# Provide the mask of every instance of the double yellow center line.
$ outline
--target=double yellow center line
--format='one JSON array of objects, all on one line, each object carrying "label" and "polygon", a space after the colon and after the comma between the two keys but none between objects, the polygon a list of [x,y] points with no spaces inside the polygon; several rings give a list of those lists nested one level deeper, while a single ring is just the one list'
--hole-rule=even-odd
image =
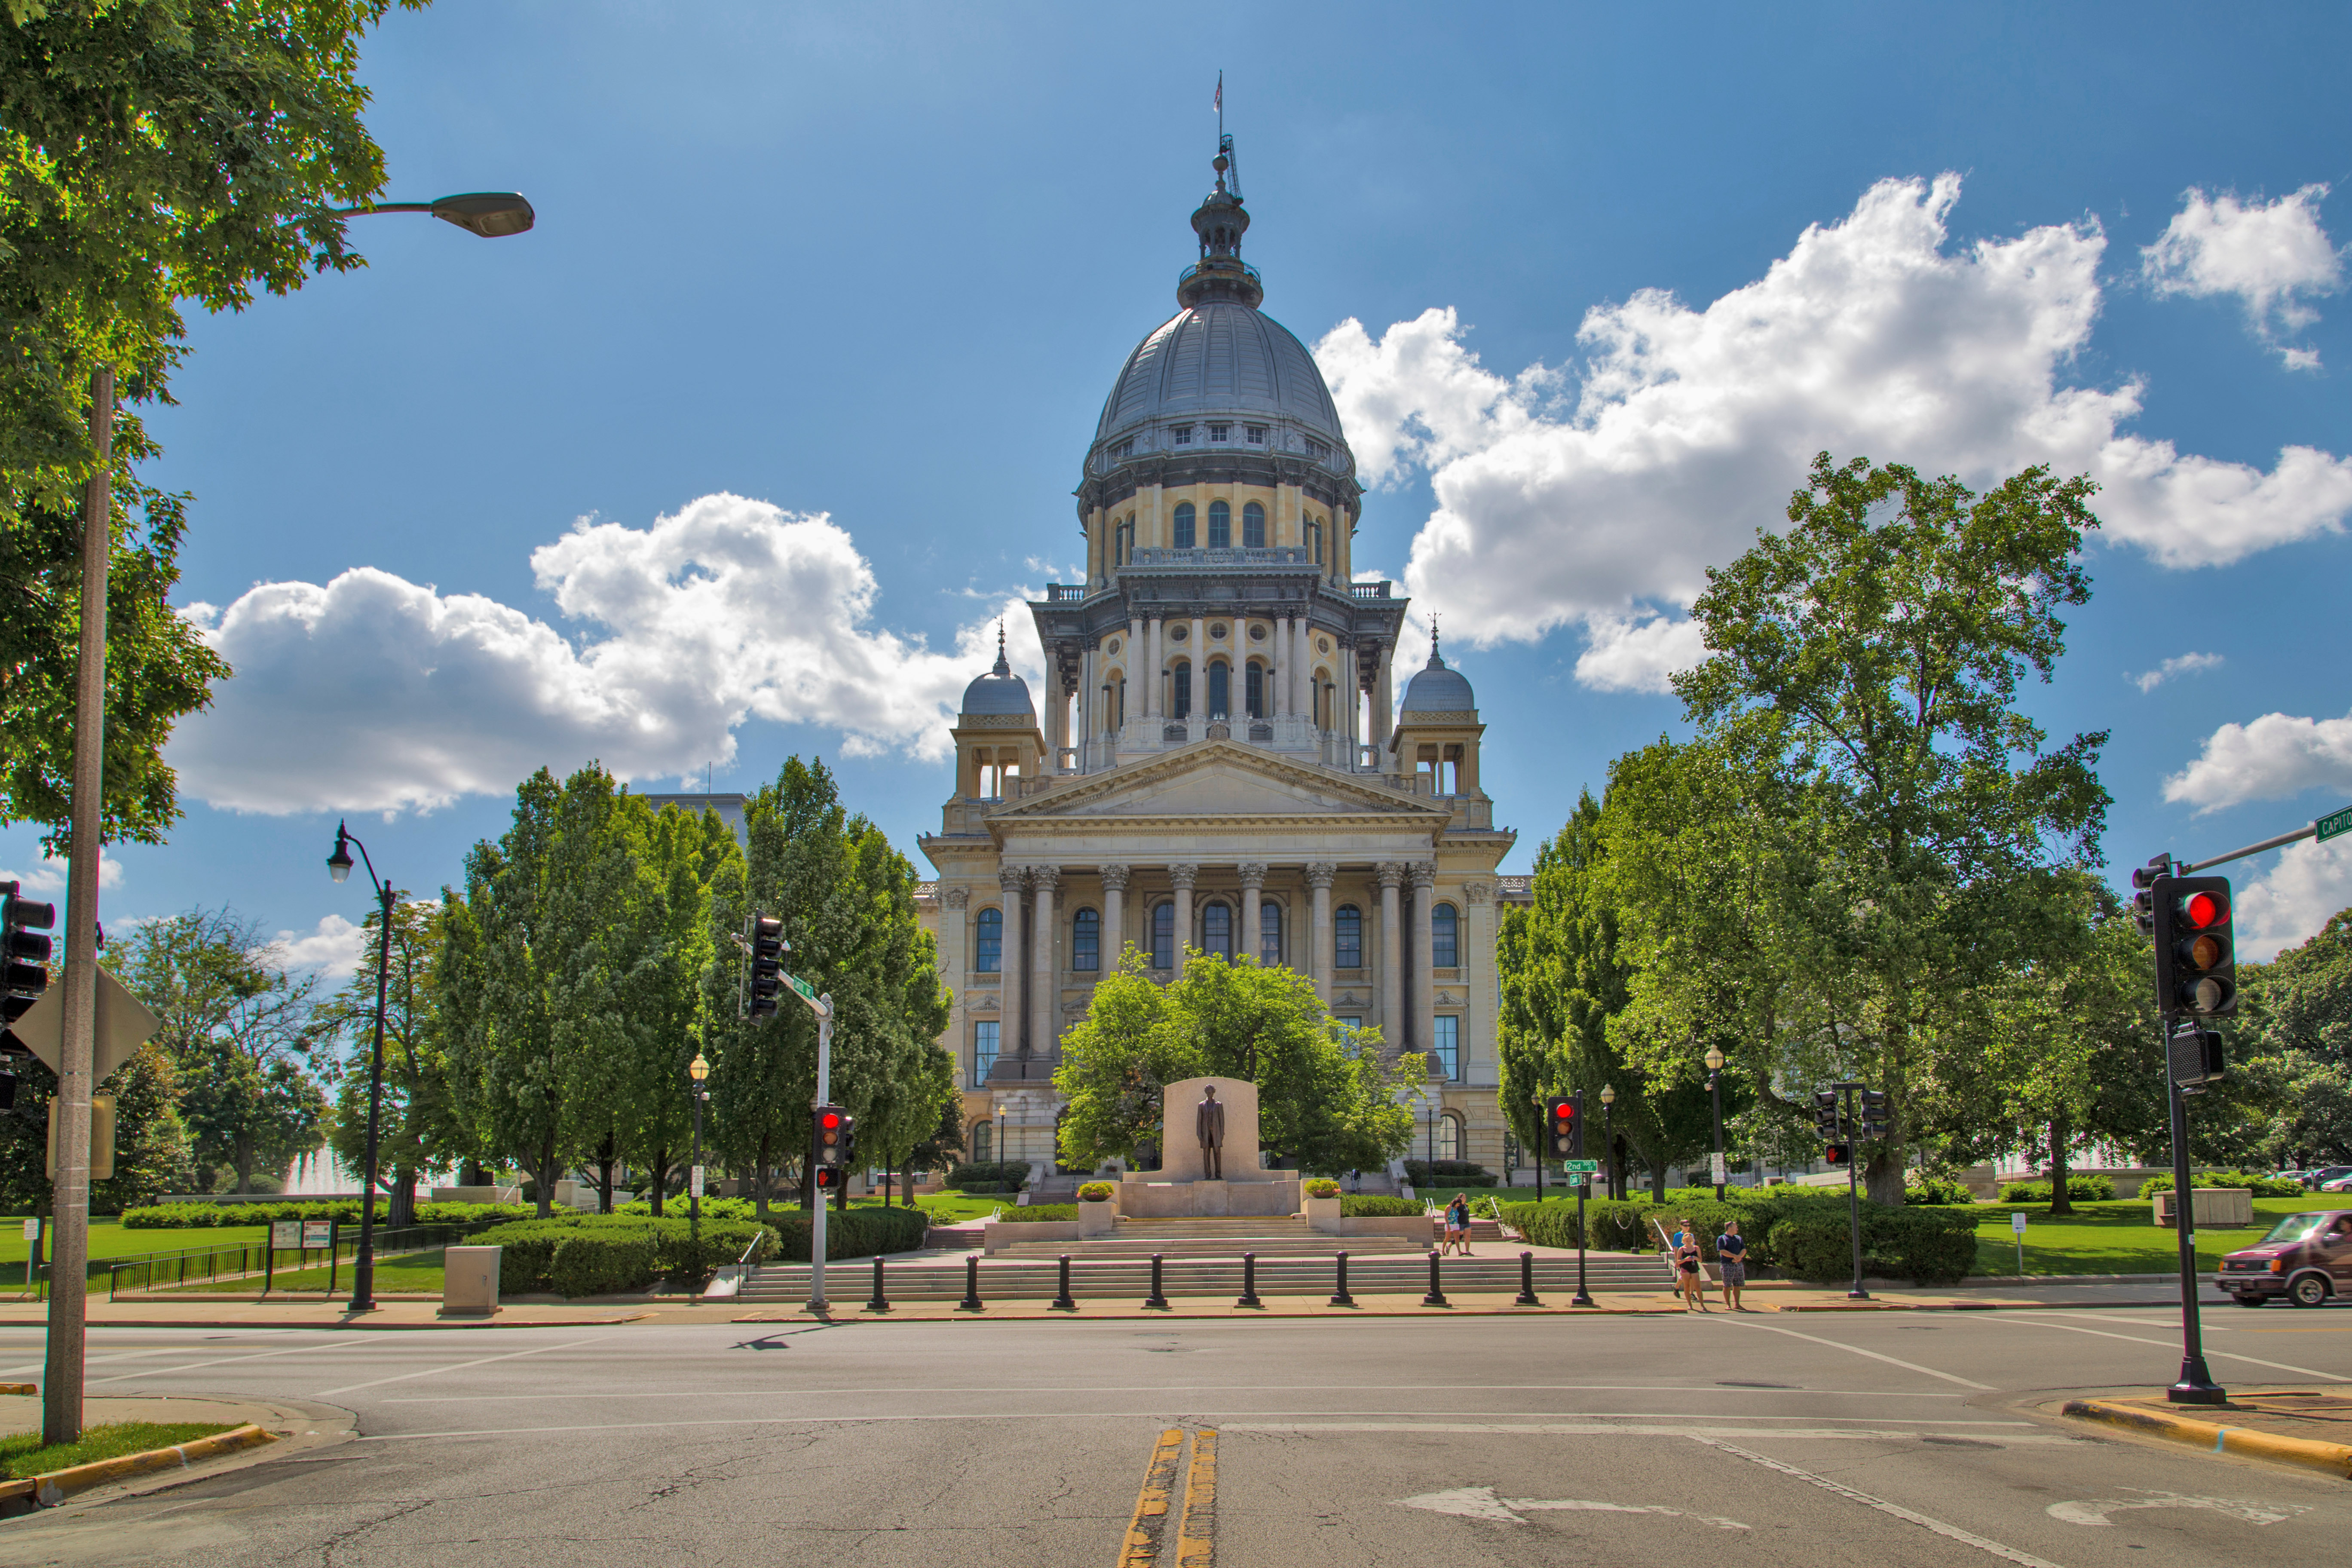
[{"label": "double yellow center line", "polygon": [[[1187,1435],[1183,1427],[1164,1430],[1155,1443],[1118,1568],[1157,1568],[1178,1465]],[[1216,1434],[1213,1428],[1192,1432],[1192,1452],[1177,1540],[1176,1568],[1214,1568]]]}]

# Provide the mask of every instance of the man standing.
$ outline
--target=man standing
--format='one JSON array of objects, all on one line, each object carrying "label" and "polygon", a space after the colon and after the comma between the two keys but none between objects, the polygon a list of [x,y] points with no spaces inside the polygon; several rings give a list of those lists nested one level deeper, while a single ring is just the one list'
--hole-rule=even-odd
[{"label": "man standing", "polygon": [[1202,1156],[1203,1177],[1207,1180],[1222,1180],[1222,1144],[1225,1130],[1225,1107],[1217,1100],[1213,1085],[1204,1086],[1204,1098],[1196,1107],[1196,1133]]},{"label": "man standing", "polygon": [[1722,1295],[1727,1309],[1736,1311],[1745,1311],[1740,1302],[1740,1294],[1744,1282],[1744,1258],[1746,1242],[1739,1233],[1739,1221],[1728,1218],[1725,1222],[1724,1232],[1716,1238]]}]

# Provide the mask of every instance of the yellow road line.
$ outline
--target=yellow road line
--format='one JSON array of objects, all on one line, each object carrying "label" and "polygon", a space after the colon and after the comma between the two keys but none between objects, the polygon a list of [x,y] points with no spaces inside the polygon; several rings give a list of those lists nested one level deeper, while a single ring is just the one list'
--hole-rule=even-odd
[{"label": "yellow road line", "polygon": [[1213,1428],[1195,1431],[1178,1544],[1177,1568],[1213,1568],[1215,1520],[1216,1434]]},{"label": "yellow road line", "polygon": [[1154,1447],[1134,1514],[1119,1559],[1119,1568],[1155,1568],[1183,1436],[1181,1428],[1163,1430]]}]

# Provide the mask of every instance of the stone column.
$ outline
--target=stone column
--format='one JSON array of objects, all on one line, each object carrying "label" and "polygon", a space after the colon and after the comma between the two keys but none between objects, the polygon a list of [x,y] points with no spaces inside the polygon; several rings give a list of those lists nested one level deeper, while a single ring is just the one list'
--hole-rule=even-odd
[{"label": "stone column", "polygon": [[1270,718],[1278,718],[1290,711],[1287,698],[1290,663],[1286,645],[1286,620],[1277,614],[1272,621],[1270,641],[1272,645],[1272,678],[1265,696]]},{"label": "stone column", "polygon": [[1431,863],[1418,863],[1412,868],[1414,952],[1412,960],[1416,985],[1414,1012],[1415,1048],[1425,1052],[1434,1048],[1434,977],[1432,964],[1433,952],[1435,866]]},{"label": "stone column", "polygon": [[1029,868],[1034,907],[1031,942],[1030,1036],[1033,1054],[1050,1058],[1057,1046],[1055,1023],[1059,985],[1055,959],[1055,898],[1060,872],[1056,867],[1037,866]]},{"label": "stone column", "polygon": [[1293,617],[1290,624],[1293,645],[1293,679],[1292,699],[1294,710],[1312,721],[1314,718],[1312,643],[1308,620],[1304,615]]},{"label": "stone column", "polygon": [[[1143,685],[1142,716],[1147,720],[1158,718],[1161,711],[1159,704],[1161,620],[1154,616],[1145,622],[1145,640],[1140,674]],[[1137,672],[1130,671],[1130,683],[1135,682]]]},{"label": "stone column", "polygon": [[1496,954],[1495,883],[1481,879],[1463,883],[1464,912],[1463,951],[1460,955],[1465,999],[1461,1034],[1464,1080],[1474,1085],[1495,1081],[1498,1066],[1495,1053],[1499,1022],[1496,1015],[1498,1000],[1495,987],[1485,981]]},{"label": "stone column", "polygon": [[1391,1054],[1408,1048],[1403,1014],[1402,921],[1400,890],[1407,868],[1402,864],[1391,862],[1377,865],[1376,874],[1381,891],[1381,1027]]},{"label": "stone column", "polygon": [[1058,770],[1059,752],[1066,744],[1068,697],[1064,688],[1057,659],[1049,645],[1046,651],[1047,667],[1043,683],[1046,700],[1045,727],[1047,752],[1042,772],[1048,776]]},{"label": "stone column", "polygon": [[1102,973],[1117,970],[1125,952],[1124,894],[1129,877],[1129,868],[1122,863],[1101,866],[1098,873],[1104,889],[1103,941],[1107,951],[1102,959]]},{"label": "stone column", "polygon": [[1311,979],[1328,1006],[1330,997],[1334,962],[1331,890],[1338,867],[1331,863],[1314,863],[1306,867],[1306,875],[1311,892],[1311,915],[1309,959]]},{"label": "stone column", "polygon": [[[1023,1036],[1028,1017],[1029,973],[1026,926],[1021,895],[1028,879],[1023,867],[1000,867],[1001,910],[1003,917],[1003,947],[1000,954],[999,994],[1002,1035]],[[999,1038],[999,1057],[1020,1054],[1026,1047],[1025,1038]]]},{"label": "stone column", "polygon": [[1207,715],[1208,689],[1207,680],[1207,639],[1205,630],[1206,621],[1203,616],[1197,614],[1191,620],[1190,638],[1192,674],[1192,705],[1193,713],[1204,721]]},{"label": "stone column", "polygon": [[1379,749],[1381,771],[1388,771],[1387,748],[1391,731],[1394,705],[1391,665],[1394,649],[1384,643],[1379,649],[1377,668],[1372,697],[1372,743]]},{"label": "stone column", "polygon": [[1174,971],[1181,973],[1184,964],[1184,953],[1192,933],[1192,894],[1199,867],[1194,863],[1178,863],[1169,867],[1169,873],[1174,890],[1174,951],[1172,962]]},{"label": "stone column", "polygon": [[1260,956],[1262,945],[1260,934],[1262,890],[1267,869],[1265,863],[1245,861],[1237,867],[1242,889],[1241,921],[1246,939],[1236,941],[1236,957],[1244,952],[1255,958]]},{"label": "stone column", "polygon": [[[1093,739],[1097,727],[1093,721],[1096,700],[1096,672],[1099,658],[1097,645],[1090,644],[1082,650],[1078,692],[1076,696],[1076,744],[1082,748]],[[1086,757],[1082,749],[1076,764],[1082,773],[1086,768]]]}]

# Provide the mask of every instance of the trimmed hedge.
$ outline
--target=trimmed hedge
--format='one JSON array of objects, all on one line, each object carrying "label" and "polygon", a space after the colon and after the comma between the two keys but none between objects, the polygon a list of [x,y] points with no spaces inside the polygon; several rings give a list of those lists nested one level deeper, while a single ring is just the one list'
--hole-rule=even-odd
[{"label": "trimmed hedge", "polygon": [[973,1162],[956,1164],[950,1169],[943,1184],[948,1187],[967,1192],[992,1192],[1016,1191],[1027,1182],[1031,1166],[1028,1162]]},{"label": "trimmed hedge", "polygon": [[[1650,1221],[1689,1219],[1697,1231],[1703,1257],[1715,1258],[1714,1239],[1728,1218],[1740,1220],[1750,1262],[1801,1279],[1828,1281],[1848,1278],[1852,1270],[1847,1198],[1843,1192],[1781,1186],[1769,1189],[1738,1189],[1739,1199],[1690,1198],[1665,1205],[1614,1201],[1587,1204],[1591,1247],[1654,1253],[1659,1244]],[[1898,1207],[1863,1205],[1865,1273],[1943,1284],[1966,1277],[1975,1263],[1978,1216],[1972,1211]],[[1570,1199],[1506,1205],[1503,1215],[1532,1243],[1570,1248],[1577,1245],[1576,1205]]]},{"label": "trimmed hedge", "polygon": [[[2297,1180],[2248,1173],[2226,1172],[2201,1172],[2192,1173],[2195,1186],[2211,1189],[2242,1189],[2260,1197],[2295,1197],[2304,1195],[2305,1190]],[[2174,1180],[2169,1172],[2149,1176],[2139,1191],[2142,1197],[2173,1190]]]},{"label": "trimmed hedge", "polygon": [[[895,1207],[862,1206],[827,1214],[827,1259],[908,1251],[920,1247],[930,1220],[925,1210]],[[813,1215],[803,1211],[772,1215],[772,1226],[781,1237],[775,1257],[793,1261],[809,1261],[812,1250]]]},{"label": "trimmed hedge", "polygon": [[735,1263],[759,1237],[762,1244],[753,1261],[775,1255],[774,1228],[732,1220],[705,1220],[698,1243],[690,1222],[685,1217],[574,1215],[491,1226],[472,1239],[474,1245],[501,1247],[501,1289],[517,1291],[554,1291],[569,1296],[608,1294],[642,1289],[666,1276],[697,1286],[720,1266]]},{"label": "trimmed hedge", "polygon": [[[2067,1179],[2067,1193],[2071,1201],[2113,1201],[2117,1196],[2112,1178],[2104,1174],[2079,1175],[2070,1174]],[[2001,1201],[2005,1203],[2047,1203],[2053,1200],[2053,1184],[2050,1180],[2006,1184],[2003,1188]],[[2170,1179],[2167,1177],[2164,1190],[2168,1190]]]},{"label": "trimmed hedge", "polygon": [[[1894,1208],[1873,1205],[1863,1206],[1863,1271],[1867,1275],[1908,1279],[1921,1285],[1951,1283],[1965,1278],[1975,1266],[1978,1233],[1975,1215],[1927,1208]],[[1813,1282],[1830,1282],[1852,1278],[1852,1231],[1845,1213],[1832,1207],[1784,1218],[1772,1225],[1768,1241],[1775,1266],[1794,1278]]]},{"label": "trimmed hedge", "polygon": [[1377,1194],[1349,1194],[1341,1196],[1342,1216],[1347,1217],[1406,1217],[1425,1215],[1426,1205],[1420,1200]]},{"label": "trimmed hedge", "polygon": [[1418,1190],[1423,1186],[1448,1185],[1460,1189],[1494,1187],[1497,1183],[1493,1173],[1473,1162],[1454,1161],[1428,1162],[1407,1160],[1404,1163],[1406,1177]]},{"label": "trimmed hedge", "polygon": [[1075,1204],[1046,1204],[1006,1208],[997,1222],[1016,1224],[1076,1222],[1078,1217],[1078,1206]]},{"label": "trimmed hedge", "polygon": [[1906,1187],[1904,1201],[1906,1205],[1956,1205],[1970,1204],[1975,1201],[1974,1194],[1963,1184],[1957,1181],[1924,1175],[1916,1184]]},{"label": "trimmed hedge", "polygon": [[[356,1225],[360,1219],[361,1203],[355,1198],[347,1200],[296,1200],[232,1204],[191,1203],[143,1205],[124,1210],[120,1221],[125,1228],[202,1228],[253,1226],[281,1220],[333,1219]],[[488,1220],[529,1218],[534,1212],[530,1205],[422,1202],[415,1205],[418,1224],[467,1224]],[[373,1208],[379,1225],[389,1216],[389,1199],[378,1197]]]}]

